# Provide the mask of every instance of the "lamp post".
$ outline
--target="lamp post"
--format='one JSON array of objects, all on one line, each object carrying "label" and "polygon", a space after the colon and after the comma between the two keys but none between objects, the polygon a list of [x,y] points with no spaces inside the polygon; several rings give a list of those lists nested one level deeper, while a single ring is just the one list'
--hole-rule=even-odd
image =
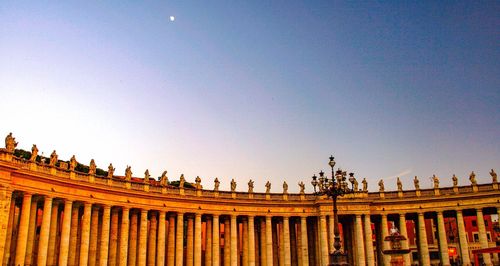
[{"label": "lamp post", "polygon": [[340,240],[340,236],[338,222],[337,198],[349,193],[354,193],[354,185],[355,179],[353,173],[349,173],[349,183],[350,181],[353,187],[349,188],[347,180],[347,173],[338,168],[336,172],[334,170],[335,162],[333,156],[330,156],[329,165],[331,168],[331,177],[326,176],[322,170],[319,174],[319,178],[315,175],[313,175],[311,183],[312,184],[316,195],[325,195],[333,200],[334,231],[334,246],[335,250],[330,255],[330,266],[348,265],[345,253],[340,250],[341,245]]}]

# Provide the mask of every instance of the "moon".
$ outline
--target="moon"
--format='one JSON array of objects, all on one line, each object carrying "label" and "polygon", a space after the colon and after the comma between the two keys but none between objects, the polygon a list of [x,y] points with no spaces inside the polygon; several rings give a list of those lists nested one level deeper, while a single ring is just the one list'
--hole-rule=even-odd
[{"label": "moon", "polygon": [[175,21],[175,16],[170,16],[169,19],[171,22]]}]

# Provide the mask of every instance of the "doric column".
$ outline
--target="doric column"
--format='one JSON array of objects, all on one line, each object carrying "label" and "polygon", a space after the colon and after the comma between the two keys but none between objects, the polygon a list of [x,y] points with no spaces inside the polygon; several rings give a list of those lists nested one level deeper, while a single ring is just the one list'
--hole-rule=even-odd
[{"label": "doric column", "polygon": [[30,215],[31,204],[32,196],[30,193],[25,192],[23,198],[20,220],[18,230],[17,244],[16,247],[15,265],[24,265],[25,257],[26,253],[26,249],[28,234]]},{"label": "doric column", "polygon": [[187,218],[187,228],[186,236],[187,234],[186,245],[186,266],[193,266],[193,259],[194,253],[193,249],[194,245],[194,232],[193,228],[194,226],[193,215],[189,214],[188,214],[186,218]]},{"label": "doric column", "polygon": [[212,232],[213,228],[212,221],[208,216],[206,219],[206,234],[205,241],[206,239],[205,246],[205,266],[211,266],[212,264]]},{"label": "doric column", "polygon": [[12,192],[11,188],[1,187],[0,190],[0,222],[3,226],[0,227],[0,264],[4,265],[3,262],[8,260],[10,256],[10,252],[6,252],[10,249],[10,244],[12,233],[12,218],[10,218],[14,216],[15,199],[12,198]]},{"label": "doric column", "polygon": [[247,217],[242,217],[242,233],[241,231],[242,239],[242,252],[243,250],[242,259],[243,263],[241,264],[244,266],[248,266],[248,225],[248,221]]},{"label": "doric column", "polygon": [[119,220],[119,216],[118,209],[114,208],[111,211],[111,216],[110,235],[109,250],[108,265],[111,266],[115,266],[117,261],[118,236]]},{"label": "doric column", "polygon": [[457,210],[456,212],[457,224],[461,253],[461,257],[463,265],[471,265],[471,261],[470,260],[468,244],[466,234],[467,236],[467,232],[465,229],[464,221],[463,217],[462,210]]},{"label": "doric column", "polygon": [[309,259],[308,244],[307,225],[307,217],[303,216],[299,219],[301,219],[301,227],[300,225],[301,233],[300,231],[301,237],[301,241],[300,246],[301,244],[302,262],[302,266],[308,266],[309,262],[308,257]]},{"label": "doric column", "polygon": [[231,239],[230,241],[231,257],[230,262],[231,260],[231,265],[237,265],[238,259],[238,253],[237,246],[238,248],[237,233],[238,233],[237,228],[237,215],[233,214],[230,219],[231,226],[230,235]]},{"label": "doric column", "polygon": [[277,227],[278,233],[278,240],[279,246],[278,244],[279,249],[278,256],[279,256],[278,265],[280,266],[284,266],[285,257],[284,242],[284,235],[283,224],[283,220],[279,220],[277,225],[279,226]]},{"label": "doric column", "polygon": [[328,248],[327,235],[326,216],[322,215],[318,218],[320,218],[320,252],[322,264],[326,265],[329,263]]},{"label": "doric column", "polygon": [[69,266],[73,266],[77,265],[77,248],[79,221],[79,214],[80,204],[76,202],[73,206],[71,214],[71,220],[70,241],[69,245],[68,264]]},{"label": "doric column", "polygon": [[219,266],[220,264],[220,244],[219,239],[220,241],[219,225],[220,227],[219,220],[219,215],[214,214],[212,217],[213,232],[212,233],[212,266]]},{"label": "doric column", "polygon": [[430,258],[429,254],[427,238],[425,224],[424,213],[419,211],[418,216],[418,228],[419,232],[418,237],[418,243],[420,247],[420,256],[421,262],[423,266],[430,266]]},{"label": "doric column", "polygon": [[266,225],[265,218],[263,221],[261,218],[260,225],[260,265],[265,266],[266,266],[267,262],[267,240]]},{"label": "doric column", "polygon": [[36,197],[34,197],[31,206],[30,213],[30,217],[28,233],[28,237],[26,250],[25,263],[26,266],[31,266],[33,263],[33,253],[34,255],[33,249],[35,237],[36,222],[37,210],[37,208],[38,210]]},{"label": "doric column", "polygon": [[371,223],[370,214],[365,214],[364,217],[364,224],[365,240],[366,258],[367,266],[374,266],[374,254],[373,243],[372,230]]},{"label": "doric column", "polygon": [[169,217],[169,225],[167,253],[167,266],[174,266],[175,264],[175,252],[176,254],[175,243],[176,238],[175,229],[175,214],[170,214]]},{"label": "doric column", "polygon": [[[477,221],[478,232],[479,236],[479,241],[482,249],[483,248],[488,248],[488,242],[487,238],[485,225],[484,220],[483,213],[481,208],[477,208],[479,209],[476,209]],[[486,265],[487,266],[492,266],[491,257],[489,253],[484,253],[483,256],[483,260]]]},{"label": "doric column", "polygon": [[273,265],[273,250],[272,231],[272,217],[270,216],[266,216],[265,220],[265,224],[266,230],[265,228],[266,238],[266,266],[270,266]]},{"label": "doric column", "polygon": [[230,223],[230,219],[226,218],[224,220],[224,260],[223,264],[226,265],[230,265],[231,256],[230,245],[231,241],[230,237],[231,233]]},{"label": "doric column", "polygon": [[176,257],[175,262],[176,260],[176,266],[183,266],[183,251],[184,247],[183,238],[184,234],[183,229],[184,231],[184,220],[183,213],[178,213],[177,216],[176,240]]},{"label": "doric column", "polygon": [[148,210],[144,209],[141,209],[140,224],[139,237],[138,248],[138,252],[137,265],[140,266],[145,266],[146,264],[147,246],[147,242],[148,220]]},{"label": "doric column", "polygon": [[328,233],[328,239],[329,253],[333,253],[335,249],[334,248],[334,226],[335,224],[334,217],[333,215],[329,215]]},{"label": "doric column", "polygon": [[290,245],[291,263],[292,265],[297,266],[298,262],[298,257],[297,255],[299,251],[298,250],[297,245],[296,220],[297,219],[291,218],[290,221],[289,231],[290,233]]},{"label": "doric column", "polygon": [[[381,244],[383,250],[387,250],[390,249],[388,241],[383,241],[385,238],[386,237],[389,235],[388,230],[388,226],[387,215],[385,214],[381,214],[381,231],[382,237],[380,238],[383,242],[382,241],[382,246]],[[390,265],[390,256],[383,256],[382,260],[383,260],[384,265]]]},{"label": "doric column", "polygon": [[439,246],[441,261],[441,265],[445,266],[449,266],[450,264],[449,256],[448,251],[448,247],[446,234],[444,221],[443,212],[441,211],[437,211],[437,223],[438,229],[437,227],[439,239]]},{"label": "doric column", "polygon": [[127,266],[128,253],[129,231],[129,211],[130,211],[129,207],[122,207],[122,217],[120,231],[120,241],[119,262],[119,266]]},{"label": "doric column", "polygon": [[99,220],[99,207],[95,206],[92,209],[91,225],[90,230],[90,234],[89,255],[89,266],[94,266],[96,265],[97,253],[98,234]]},{"label": "doric column", "polygon": [[166,215],[165,211],[159,211],[158,227],[157,248],[157,258],[156,265],[159,266],[164,266],[165,262],[165,223]]},{"label": "doric column", "polygon": [[79,265],[87,265],[88,263],[89,244],[90,242],[90,226],[91,216],[92,204],[88,202],[85,202],[84,207],[84,211],[82,221],[82,226],[81,239],[80,248]]},{"label": "doric column", "polygon": [[50,221],[52,210],[52,197],[46,195],[44,202],[44,206],[42,218],[42,224],[41,224],[39,240],[37,258],[37,265],[45,266],[47,261],[47,257],[48,243],[50,231]]},{"label": "doric column", "polygon": [[147,265],[155,265],[156,257],[156,243],[157,227],[157,223],[156,212],[151,212],[150,217],[149,231],[148,244],[148,250]]},{"label": "doric column", "polygon": [[356,253],[357,261],[358,261],[357,265],[366,265],[364,247],[363,232],[361,215],[356,213],[355,218],[355,227],[356,249],[357,247]]},{"label": "doric column", "polygon": [[53,202],[53,203],[51,215],[51,220],[50,224],[49,237],[47,259],[47,265],[52,266],[56,265],[56,252],[55,254],[56,247],[57,229],[58,225],[59,211],[59,202],[57,201]]},{"label": "doric column", "polygon": [[100,266],[104,266],[108,265],[109,244],[110,226],[111,206],[107,205],[104,205],[103,208],[102,223],[101,228],[100,249],[99,264]]},{"label": "doric column", "polygon": [[60,240],[59,255],[58,265],[61,266],[66,266],[68,263],[68,255],[70,239],[71,222],[72,214],[71,216],[72,210],[72,203],[74,203],[70,200],[66,199],[65,202],[64,207],[62,227]]},{"label": "doric column", "polygon": [[139,224],[138,219],[138,212],[136,211],[131,211],[130,214],[129,235],[128,259],[128,266],[136,266],[137,262],[137,250],[138,228]]},{"label": "doric column", "polygon": [[290,244],[290,229],[289,224],[290,226],[289,217],[285,216],[284,218],[283,216],[283,224],[284,248],[284,265],[286,266],[290,266],[291,264]]},{"label": "doric column", "polygon": [[196,212],[195,216],[194,245],[194,265],[197,266],[201,266],[202,262],[202,249],[201,245],[202,237],[201,227],[202,223],[201,218],[201,214]]},{"label": "doric column", "polygon": [[255,229],[254,216],[248,216],[248,266],[255,266],[256,263],[255,258]]},{"label": "doric column", "polygon": [[[402,248],[405,249],[409,249],[408,238],[406,223],[405,213],[400,213],[399,216],[399,224],[400,234],[404,236],[407,239],[402,241]],[[410,255],[409,254],[405,254],[404,256],[403,254],[404,264],[405,265],[410,265],[411,263]]]}]

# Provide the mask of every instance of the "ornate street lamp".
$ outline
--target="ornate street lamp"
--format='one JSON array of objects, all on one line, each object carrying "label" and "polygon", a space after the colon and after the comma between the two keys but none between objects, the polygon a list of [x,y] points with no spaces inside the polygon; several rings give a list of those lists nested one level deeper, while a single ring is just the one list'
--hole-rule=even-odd
[{"label": "ornate street lamp", "polygon": [[348,265],[346,256],[340,249],[341,245],[340,240],[340,236],[338,222],[337,198],[346,195],[344,194],[354,193],[354,187],[355,179],[353,173],[349,173],[349,180],[352,185],[350,189],[347,180],[347,173],[339,169],[334,171],[335,162],[333,156],[330,156],[329,165],[331,168],[331,178],[325,175],[323,171],[319,172],[319,178],[315,175],[313,175],[311,185],[312,183],[315,195],[325,195],[330,198],[332,198],[333,203],[334,227],[334,252],[330,254],[330,266],[344,265]]}]

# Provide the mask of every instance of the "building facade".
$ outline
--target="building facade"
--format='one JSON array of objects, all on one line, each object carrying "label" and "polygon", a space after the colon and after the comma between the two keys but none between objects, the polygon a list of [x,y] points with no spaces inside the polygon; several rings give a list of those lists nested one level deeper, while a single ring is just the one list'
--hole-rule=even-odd
[{"label": "building facade", "polygon": [[[491,215],[497,215],[500,209],[500,194],[496,174],[492,171],[492,184],[477,184],[472,173],[469,185],[460,186],[455,181],[453,187],[440,188],[438,179],[433,189],[403,190],[401,186],[395,191],[384,191],[383,184],[377,193],[362,189],[339,199],[339,220],[333,220],[331,200],[306,193],[288,193],[285,186],[283,193],[254,193],[251,183],[247,192],[240,192],[232,185],[231,191],[219,191],[217,179],[213,189],[202,189],[199,177],[190,188],[182,175],[177,187],[170,186],[165,172],[157,182],[146,172],[144,178],[134,178],[129,167],[124,176],[115,175],[111,164],[107,172],[99,171],[93,161],[86,168],[79,165],[74,157],[67,161],[58,160],[56,152],[41,162],[35,145],[30,154],[16,155],[14,138],[10,134],[6,139],[6,147],[0,150],[0,260],[3,265],[163,265],[171,266],[230,265],[238,266],[271,265],[328,265],[328,254],[333,251],[333,228],[336,221],[341,225],[342,249],[346,251],[350,265],[389,265],[389,258],[381,253],[389,244],[383,241],[393,223],[407,239],[402,245],[414,251],[404,257],[405,265],[449,265],[458,261],[469,266],[473,260],[471,249],[494,247],[496,236],[492,226]],[[499,265],[497,254],[483,254],[485,265]]]}]

